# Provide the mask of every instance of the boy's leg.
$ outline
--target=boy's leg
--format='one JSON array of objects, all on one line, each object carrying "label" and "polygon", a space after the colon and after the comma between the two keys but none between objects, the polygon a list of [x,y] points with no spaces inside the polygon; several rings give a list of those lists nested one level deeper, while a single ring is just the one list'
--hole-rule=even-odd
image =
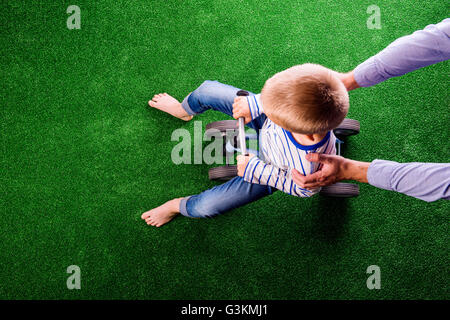
[{"label": "boy's leg", "polygon": [[221,185],[216,186],[199,194],[184,198],[180,201],[180,213],[188,217],[198,218],[211,217],[215,216],[245,205],[271,194],[275,189],[269,186],[249,183],[244,181],[242,177],[236,177]]},{"label": "boy's leg", "polygon": [[[197,89],[184,98],[182,105],[183,109],[190,115],[199,114],[211,109],[224,113],[232,117],[233,111],[233,104],[238,91],[241,89],[215,81],[206,80]],[[266,118],[265,114],[263,114],[256,118],[246,125],[256,130],[260,130],[265,122]],[[250,97],[255,93],[249,92]]]},{"label": "boy's leg", "polygon": [[[193,115],[201,113],[211,109],[224,113],[232,117],[233,111],[233,104],[238,91],[241,89],[225,84],[219,83],[221,82],[208,80],[203,82],[200,86],[186,97],[184,99],[181,104],[188,114]],[[250,96],[254,93],[249,92]]]},{"label": "boy's leg", "polygon": [[[202,113],[210,109],[222,112],[232,117],[234,99],[237,93],[241,89],[215,81],[206,80],[195,90],[185,97],[181,103],[177,100],[166,93],[158,94],[153,97],[149,102],[150,106],[159,109],[185,121],[191,120],[194,115]],[[260,130],[266,118],[264,114],[249,123],[246,125],[256,130]],[[255,94],[249,92],[250,96]]]},{"label": "boy's leg", "polygon": [[244,181],[242,177],[236,177],[231,180],[221,185],[216,186],[197,195],[184,198],[173,199],[158,207],[142,214],[141,218],[145,220],[147,224],[159,227],[168,222],[180,213],[185,216],[195,218],[212,217],[226,212],[257,200],[272,193],[275,189],[271,187],[257,184],[251,184]]},{"label": "boy's leg", "polygon": [[181,103],[171,96],[166,93],[156,94],[149,102],[150,106],[170,114],[178,118],[186,121],[191,120],[194,115],[205,112],[207,110],[211,109],[220,111],[232,117],[232,105],[237,93],[240,89],[229,85],[223,84],[217,81],[206,80],[199,87],[188,95]]}]

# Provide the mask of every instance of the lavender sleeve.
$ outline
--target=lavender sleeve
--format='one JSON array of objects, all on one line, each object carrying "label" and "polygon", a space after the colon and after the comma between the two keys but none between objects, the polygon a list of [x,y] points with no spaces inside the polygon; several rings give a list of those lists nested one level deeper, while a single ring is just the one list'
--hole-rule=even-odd
[{"label": "lavender sleeve", "polygon": [[422,30],[417,31],[410,35],[402,37],[396,40],[383,50],[356,67],[354,71],[354,77],[359,86],[364,87],[369,87],[391,78],[403,75],[407,73],[426,66],[450,59],[450,17],[435,25],[429,25]]},{"label": "lavender sleeve", "polygon": [[450,199],[450,163],[445,163],[441,164],[437,163],[399,163],[391,161],[381,160],[374,160],[370,165],[367,174],[369,184],[382,189],[395,191],[429,202],[435,201],[441,199]]}]

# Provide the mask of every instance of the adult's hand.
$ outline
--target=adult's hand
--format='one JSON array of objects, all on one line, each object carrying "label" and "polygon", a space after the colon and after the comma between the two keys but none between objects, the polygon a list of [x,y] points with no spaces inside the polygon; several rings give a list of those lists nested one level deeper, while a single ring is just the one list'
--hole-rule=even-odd
[{"label": "adult's hand", "polygon": [[305,156],[308,161],[321,163],[321,168],[316,172],[310,175],[305,176],[301,174],[295,169],[292,170],[292,174],[294,182],[301,187],[309,189],[312,189],[333,184],[342,180],[356,180],[362,182],[367,183],[367,171],[370,163],[356,161],[344,158],[342,156],[322,154],[315,153],[311,153]]},{"label": "adult's hand", "polygon": [[343,83],[347,90],[348,91],[354,90],[355,89],[360,88],[360,87],[356,81],[354,75],[354,71],[349,71],[351,72],[343,73],[335,72],[336,77],[338,77]]},{"label": "adult's hand", "polygon": [[361,87],[359,85],[356,81],[354,75],[354,71],[350,71],[350,72],[344,74],[340,74],[339,77],[340,79],[344,84],[348,92],[349,91],[356,89]]}]

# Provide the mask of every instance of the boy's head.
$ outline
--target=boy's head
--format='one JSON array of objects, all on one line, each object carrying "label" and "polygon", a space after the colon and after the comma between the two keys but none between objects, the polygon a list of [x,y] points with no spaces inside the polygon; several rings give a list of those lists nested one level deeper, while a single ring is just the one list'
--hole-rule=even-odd
[{"label": "boy's head", "polygon": [[349,99],[347,91],[343,83],[335,76],[333,71],[322,66],[314,64],[302,64],[290,68],[276,74],[267,80],[262,90],[261,97],[265,113],[271,120],[285,129],[296,133],[305,134],[324,133],[337,127],[343,120],[347,114],[349,106]]}]

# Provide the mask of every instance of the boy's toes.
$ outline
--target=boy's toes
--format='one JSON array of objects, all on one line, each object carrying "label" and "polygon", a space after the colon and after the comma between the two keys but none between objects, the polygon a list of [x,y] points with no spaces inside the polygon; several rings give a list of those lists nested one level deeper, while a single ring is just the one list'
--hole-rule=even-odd
[{"label": "boy's toes", "polygon": [[147,103],[152,107],[156,107],[156,102],[152,100],[151,100]]},{"label": "boy's toes", "polygon": [[161,93],[157,94],[155,94],[152,99],[152,100],[156,102],[161,98],[163,97],[163,94]]},{"label": "boy's toes", "polygon": [[141,216],[141,219],[145,219],[144,220],[148,218],[149,218],[150,214],[150,211],[146,211],[148,212],[144,212]]}]

